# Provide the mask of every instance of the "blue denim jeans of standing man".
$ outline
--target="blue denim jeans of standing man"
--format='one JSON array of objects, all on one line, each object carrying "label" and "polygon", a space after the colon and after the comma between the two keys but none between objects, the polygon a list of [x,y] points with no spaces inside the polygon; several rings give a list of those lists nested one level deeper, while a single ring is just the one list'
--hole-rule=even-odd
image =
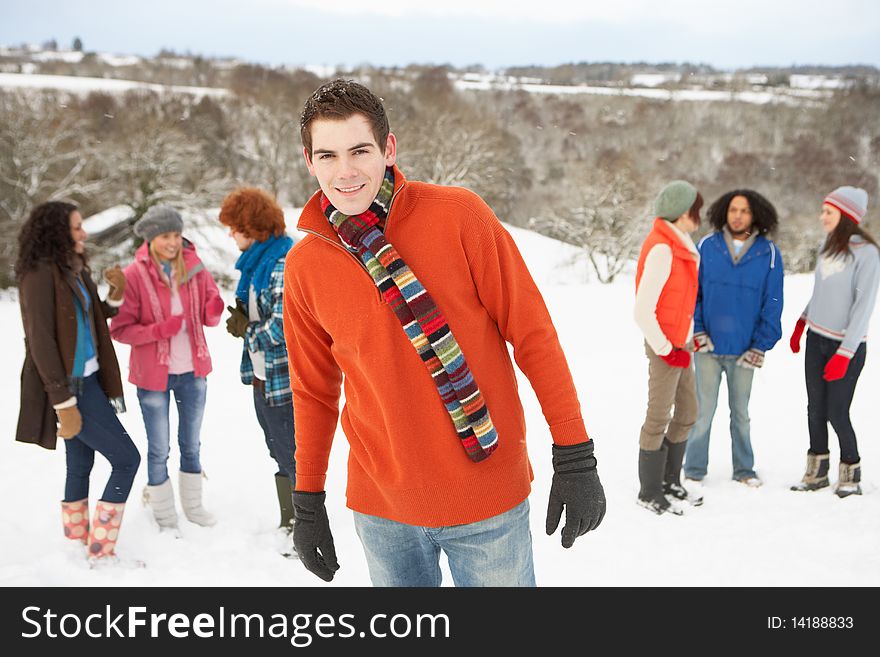
[{"label": "blue denim jeans of standing man", "polygon": [[180,471],[187,473],[200,473],[202,470],[200,462],[200,433],[206,399],[207,383],[205,377],[195,377],[193,372],[169,376],[167,389],[163,391],[154,391],[138,388],[138,397],[145,425],[148,442],[148,483],[152,486],[161,485],[168,477],[167,462],[170,452],[170,425],[169,410],[171,393],[174,393],[178,419],[178,442],[180,453]]},{"label": "blue denim jeans of standing man", "polygon": [[441,549],[446,553],[454,584],[460,587],[535,587],[531,536],[529,525],[529,504],[526,500],[511,510],[485,520],[469,524],[431,528],[405,524],[369,515],[354,512],[355,528],[364,548],[372,584],[378,587],[440,587],[442,577],[439,562]]},{"label": "blue denim jeans of standing man", "polygon": [[287,476],[295,487],[295,433],[293,409],[292,403],[285,404],[280,406],[268,406],[263,391],[257,384],[253,389],[255,414],[263,431],[267,447],[278,468],[277,474]]},{"label": "blue denim jeans of standing man", "polygon": [[82,429],[77,436],[63,441],[65,445],[67,471],[64,502],[73,502],[89,497],[89,478],[94,462],[94,457],[96,450],[110,462],[112,469],[100,500],[112,503],[124,503],[127,499],[140,462],[140,454],[126,431],[119,421],[98,380],[97,373],[83,379],[81,387],[76,391],[77,405],[82,418]]},{"label": "blue denim jeans of standing man", "polygon": [[711,427],[716,409],[722,374],[726,375],[730,413],[730,432],[732,448],[733,478],[737,480],[755,476],[753,452],[750,437],[750,422],[748,407],[753,379],[754,370],[735,364],[739,356],[696,353],[695,358],[695,367],[698,408],[698,418],[688,438],[684,471],[687,478],[701,480],[706,476],[708,464]]}]

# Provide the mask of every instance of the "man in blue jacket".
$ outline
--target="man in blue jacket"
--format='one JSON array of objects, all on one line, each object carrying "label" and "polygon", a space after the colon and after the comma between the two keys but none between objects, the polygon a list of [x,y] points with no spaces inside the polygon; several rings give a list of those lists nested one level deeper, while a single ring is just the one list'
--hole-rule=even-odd
[{"label": "man in blue jacket", "polygon": [[679,490],[677,497],[688,497],[693,504],[702,504],[702,480],[707,472],[710,431],[716,407],[722,374],[726,375],[731,419],[733,479],[751,487],[761,486],[761,481],[755,472],[748,409],[754,371],[762,366],[765,353],[773,347],[781,336],[781,315],[783,304],[783,263],[778,248],[767,236],[775,230],[778,220],[774,207],[761,195],[751,190],[742,189],[725,193],[709,209],[710,221],[715,230],[700,241],[699,288],[694,317],[695,370],[699,411],[697,420],[687,441],[685,471],[687,493]]}]

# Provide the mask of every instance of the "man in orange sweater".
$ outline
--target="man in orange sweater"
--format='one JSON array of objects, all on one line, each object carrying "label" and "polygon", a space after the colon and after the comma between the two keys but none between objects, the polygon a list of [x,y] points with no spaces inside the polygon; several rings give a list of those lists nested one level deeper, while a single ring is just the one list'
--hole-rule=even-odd
[{"label": "man in orange sweater", "polygon": [[553,439],[554,474],[547,517],[547,534],[555,532],[564,509],[563,547],[602,522],[605,499],[571,375],[545,304],[514,243],[487,205],[469,190],[408,181],[395,165],[397,146],[380,99],[362,85],[338,79],[319,88],[305,104],[300,125],[305,161],[321,187],[303,209],[297,228],[309,234],[288,253],[284,281],[284,331],[288,349],[297,433],[294,543],[305,567],[328,582],[339,568],[325,507],[325,477],[336,426],[341,386],[346,388],[341,424],[350,446],[347,497],[375,586],[439,586],[439,553],[445,550],[455,583],[461,586],[533,586],[534,578],[527,500],[533,475],[526,451],[524,415],[506,342],[513,345],[514,357],[536,391]]}]

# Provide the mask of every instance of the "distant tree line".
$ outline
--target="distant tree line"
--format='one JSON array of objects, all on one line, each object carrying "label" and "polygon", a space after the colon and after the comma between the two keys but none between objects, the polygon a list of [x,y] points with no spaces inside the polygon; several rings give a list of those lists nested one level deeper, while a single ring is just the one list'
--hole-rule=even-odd
[{"label": "distant tree line", "polygon": [[[503,221],[532,228],[582,247],[599,280],[611,281],[632,258],[649,225],[651,199],[666,181],[684,177],[698,186],[708,202],[733,187],[753,187],[774,202],[780,214],[779,242],[789,271],[811,269],[820,234],[817,216],[823,195],[841,183],[865,187],[873,201],[868,217],[876,216],[880,178],[880,92],[871,85],[842,91],[827,100],[805,100],[799,104],[653,100],[641,97],[535,94],[518,91],[457,91],[447,67],[411,66],[397,69],[358,68],[340,74],[363,81],[383,97],[400,144],[400,165],[409,178],[469,187],[484,197]],[[100,236],[98,247],[108,247],[130,237],[130,225],[155,203],[167,202],[186,208],[217,207],[225,194],[239,184],[268,188],[283,204],[302,205],[316,188],[302,161],[298,119],[305,98],[324,80],[310,72],[243,64],[224,66],[193,56],[188,67],[171,63],[174,52],[116,72],[118,76],[171,84],[225,87],[230,94],[220,97],[147,92],[72,94],[44,91],[0,90],[0,225],[7,236],[0,247],[0,285],[9,285],[18,227],[35,203],[64,198],[80,204],[85,216],[121,203],[132,208],[131,222]],[[107,68],[94,56],[86,55],[80,64],[47,62],[59,72],[74,70],[83,75]]]}]

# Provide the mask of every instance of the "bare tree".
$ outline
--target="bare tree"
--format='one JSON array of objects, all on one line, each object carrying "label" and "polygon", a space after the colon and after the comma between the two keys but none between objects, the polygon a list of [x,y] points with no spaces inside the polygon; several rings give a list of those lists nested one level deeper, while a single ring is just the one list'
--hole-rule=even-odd
[{"label": "bare tree", "polygon": [[649,206],[640,202],[633,184],[626,171],[619,171],[607,177],[599,184],[579,186],[579,202],[572,207],[555,206],[543,216],[532,219],[528,226],[534,230],[580,247],[588,260],[600,283],[611,283],[635,256],[644,233],[644,226],[636,218],[648,215]]}]

